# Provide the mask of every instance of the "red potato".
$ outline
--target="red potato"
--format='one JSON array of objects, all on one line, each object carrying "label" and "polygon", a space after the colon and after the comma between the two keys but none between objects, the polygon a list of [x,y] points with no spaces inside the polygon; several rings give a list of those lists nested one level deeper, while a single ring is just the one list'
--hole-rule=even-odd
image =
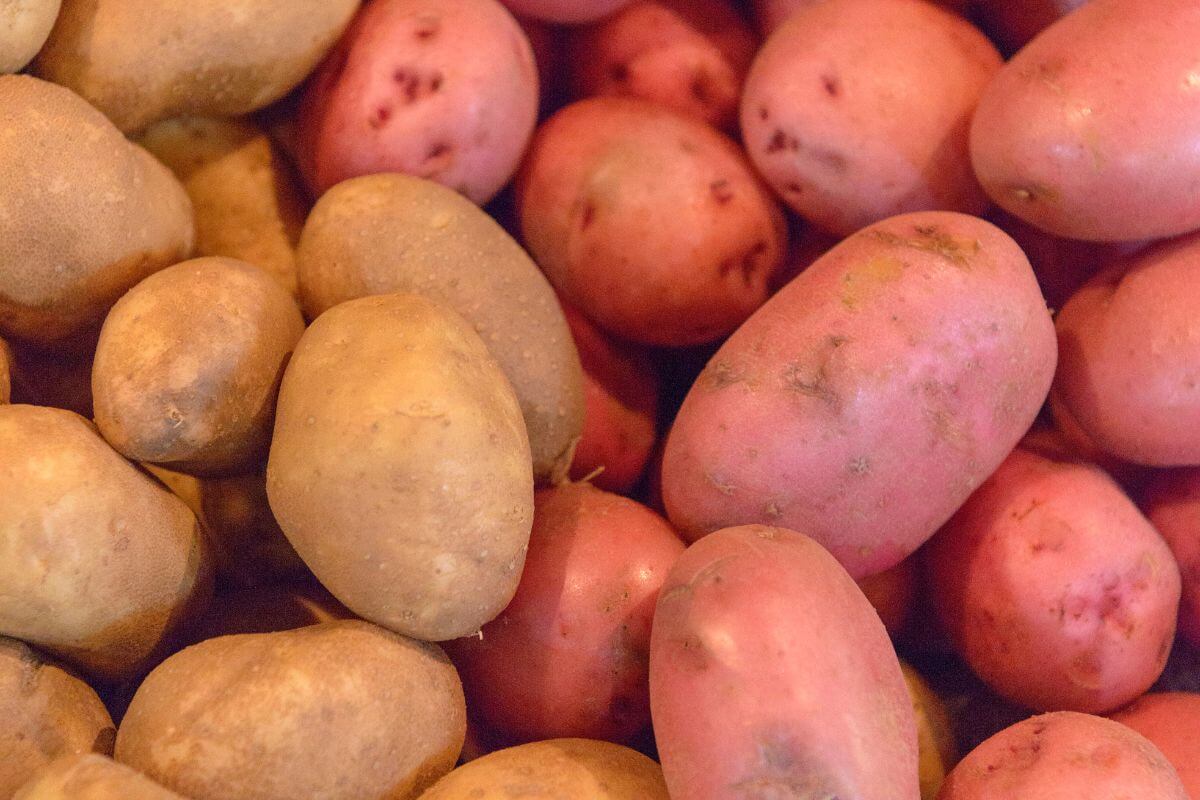
[{"label": "red potato", "polygon": [[1056,358],[1052,324],[1028,262],[1013,241],[984,220],[946,212],[926,212],[890,218],[843,241],[792,281],[725,342],[688,393],[668,438],[663,465],[663,495],[671,519],[690,540],[727,525],[754,521],[802,530],[827,547],[856,579],[893,567],[933,534],[999,464],[1032,423],[1047,393]]},{"label": "red potato", "polygon": [[997,694],[1039,711],[1066,710],[1100,713],[1116,709],[1146,691],[1162,673],[1174,639],[1180,592],[1180,572],[1165,542],[1110,477],[1090,465],[1052,460],[1017,448],[926,547],[927,585],[939,618],[967,663]]},{"label": "red potato", "polygon": [[1200,726],[1200,694],[1180,693],[1147,694],[1111,717],[1115,721],[1125,725],[1143,736],[1157,747],[1174,767],[1191,798],[1200,797],[1200,739],[1194,734]]},{"label": "red potato", "polygon": [[638,503],[583,484],[568,484],[536,493],[533,531],[520,585],[512,602],[497,619],[483,626],[481,638],[463,638],[446,645],[462,677],[472,712],[487,727],[514,743],[561,737],[584,737],[627,743],[650,724],[650,711],[646,684],[651,622],[659,589],[684,546],[667,521]]},{"label": "red potato", "polygon": [[888,570],[868,577],[858,581],[859,587],[876,611],[889,634],[893,638],[898,638],[904,631],[915,609],[918,573],[916,557],[909,557]]},{"label": "red potato", "polygon": [[640,100],[608,97],[580,101],[558,112],[540,128],[518,180],[518,208],[523,239],[557,291],[599,325],[618,336],[645,343],[678,346],[703,343],[728,334],[766,300],[769,282],[787,248],[784,217],[735,144],[708,126]]},{"label": "red potato", "polygon": [[1175,236],[1200,227],[1200,150],[1196,117],[1200,110],[1200,74],[1195,45],[1200,36],[1200,5],[1193,0],[1158,0],[1149,14],[1144,0],[1094,0],[1052,25],[1010,60],[986,89],[971,126],[971,155],[978,178],[995,203],[1038,227],[1060,236],[1093,241],[1125,241]]},{"label": "red potato", "polygon": [[595,21],[616,11],[627,4],[631,0],[501,0],[513,13],[548,22],[564,24],[580,24]]},{"label": "red potato", "polygon": [[672,800],[742,800],[746,798],[844,798],[856,800],[915,800],[919,797],[917,729],[910,698],[896,655],[876,614],[852,580],[817,542],[793,531],[762,526],[743,526],[719,531],[691,546],[678,560],[660,594],[651,641],[650,689],[656,741]]},{"label": "red potato", "polygon": [[536,68],[529,41],[517,23],[496,0],[375,0],[367,4],[313,78],[299,112],[301,165],[310,187],[317,196],[344,179],[379,172],[402,172],[439,182],[482,204],[492,198],[511,178],[527,145],[536,121],[539,94]]},{"label": "red potato", "polygon": [[592,26],[578,30],[571,40],[573,81],[577,96],[618,95],[644,99],[724,128],[734,125],[742,84],[758,43],[746,20],[729,0],[653,0],[637,2]]},{"label": "red potato", "polygon": [[1000,56],[985,36],[960,17],[920,0],[829,0],[800,9],[772,34],[757,55],[746,80],[741,107],[741,129],[748,154],[765,179],[797,213],[829,231],[844,236],[874,222],[899,213],[936,209],[982,214],[988,203],[972,172],[967,137],[972,112],[985,86],[1001,65]]},{"label": "red potato", "polygon": [[[797,11],[808,6],[813,5],[823,0],[751,0],[758,26],[764,35],[768,35],[781,25],[788,17]],[[969,4],[967,0],[931,0],[942,6],[961,14],[966,13]]]},{"label": "red potato", "polygon": [[1188,800],[1188,795],[1174,769],[1161,752],[1144,737],[1122,725],[1103,718],[1071,712],[1057,712],[1027,719],[998,733],[976,748],[949,774],[937,800],[1120,800]]},{"label": "red potato", "polygon": [[1059,458],[1072,458],[1096,464],[1129,490],[1136,489],[1144,485],[1154,471],[1150,468],[1130,462],[1102,451],[1079,424],[1059,399],[1053,388],[1048,398],[1048,404],[1053,420],[1053,431],[1060,446]]},{"label": "red potato", "polygon": [[1089,0],[975,0],[975,5],[987,31],[1011,53],[1019,50],[1039,33],[1062,17],[1085,4]]},{"label": "red potato", "polygon": [[1180,635],[1194,645],[1200,647],[1200,467],[1160,472],[1153,477],[1146,488],[1142,506],[1148,518],[1165,539],[1179,566],[1182,578],[1182,595],[1178,623]]}]

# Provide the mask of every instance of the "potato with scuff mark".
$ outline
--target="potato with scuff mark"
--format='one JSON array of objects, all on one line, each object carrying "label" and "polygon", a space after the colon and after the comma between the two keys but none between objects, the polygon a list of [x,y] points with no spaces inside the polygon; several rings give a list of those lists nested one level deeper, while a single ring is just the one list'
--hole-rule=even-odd
[{"label": "potato with scuff mark", "polygon": [[1173,765],[1189,795],[1193,798],[1200,797],[1200,740],[1194,734],[1200,724],[1200,694],[1184,692],[1148,693],[1113,715],[1111,719],[1128,727],[1145,737],[1159,749]]},{"label": "potato with scuff mark", "polygon": [[59,12],[61,0],[0,0],[0,75],[18,72],[33,59],[49,35]]},{"label": "potato with scuff mark", "polygon": [[186,800],[135,771],[104,756],[96,754],[61,757],[43,768],[13,796],[13,800]]},{"label": "potato with scuff mark", "polygon": [[1194,645],[1200,648],[1200,467],[1158,471],[1147,483],[1141,505],[1147,517],[1165,539],[1180,568],[1182,579],[1182,599],[1179,611],[1179,635]]}]

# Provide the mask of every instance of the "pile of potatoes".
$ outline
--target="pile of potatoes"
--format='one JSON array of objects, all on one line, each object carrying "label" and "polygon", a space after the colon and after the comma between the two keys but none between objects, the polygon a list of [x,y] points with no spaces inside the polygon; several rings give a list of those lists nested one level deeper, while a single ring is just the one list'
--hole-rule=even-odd
[{"label": "pile of potatoes", "polygon": [[1179,0],[0,0],[0,800],[1184,800],[1200,795],[1200,239],[1200,2]]}]

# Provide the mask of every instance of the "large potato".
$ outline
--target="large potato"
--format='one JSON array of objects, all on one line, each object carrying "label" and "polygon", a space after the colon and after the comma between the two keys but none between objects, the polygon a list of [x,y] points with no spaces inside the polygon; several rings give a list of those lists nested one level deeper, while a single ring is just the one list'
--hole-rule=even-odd
[{"label": "large potato", "polygon": [[1159,472],[1151,478],[1146,488],[1142,505],[1149,520],[1165,539],[1179,566],[1182,579],[1182,598],[1179,610],[1178,627],[1180,635],[1196,646],[1200,648],[1200,469],[1189,468]]},{"label": "large potato", "polygon": [[75,94],[59,86],[27,76],[0,76],[0,257],[0,332],[45,345],[62,341],[99,322],[110,306],[129,288],[149,274],[186,257],[192,247],[193,227],[189,198],[171,172],[142,149],[126,141],[107,119]]},{"label": "large potato", "polygon": [[34,66],[38,75],[76,91],[101,111],[123,132],[137,131],[158,120],[181,115],[233,116],[257,110],[284,96],[310,73],[341,33],[359,6],[359,0],[74,0],[63,0],[61,13]]},{"label": "large potato", "polygon": [[663,495],[672,521],[691,539],[726,525],[758,521],[803,531],[828,547],[855,578],[882,571],[899,562],[936,531],[1000,462],[1030,426],[1046,395],[1056,358],[1052,324],[1028,262],[1012,240],[985,221],[952,213],[926,212],[892,218],[854,235],[826,254],[776,295],[720,348],[690,391],[669,434],[663,465]]},{"label": "large potato", "polygon": [[33,59],[49,35],[60,8],[61,0],[0,0],[0,74],[17,72]]},{"label": "large potato", "polygon": [[544,276],[524,251],[494,220],[461,196],[430,181],[395,173],[351,179],[333,188],[320,199],[305,225],[298,253],[302,299],[307,313],[313,318],[340,302],[370,295],[409,291],[448,305],[468,320],[480,335],[517,393],[528,433],[536,478],[555,481],[565,474],[582,431],[584,406],[582,370],[562,309]]},{"label": "large potato", "polygon": [[1199,83],[1195,43],[1200,37],[1200,5],[1192,0],[1158,0],[1149,14],[1144,0],[1093,0],[1049,27],[1008,62],[984,92],[971,126],[971,154],[977,176],[993,200],[1008,211],[1053,234],[1098,242],[1169,237],[1200,228],[1200,207],[1195,176],[1200,170],[1200,149],[1196,145],[1196,107]]},{"label": "large potato", "polygon": [[41,770],[13,796],[13,800],[186,800],[178,795],[160,786],[139,773],[102,755],[88,754],[59,758]]},{"label": "large potato", "polygon": [[142,682],[121,724],[116,743],[116,759],[193,800],[294,800],[308,797],[326,800],[410,800],[453,767],[464,741],[466,716],[461,686],[453,667],[436,645],[413,641],[360,621],[339,621],[278,633],[223,636],[189,647],[163,662]]},{"label": "large potato", "polygon": [[1200,694],[1179,692],[1147,694],[1110,717],[1145,737],[1159,749],[1173,765],[1188,793],[1193,799],[1200,796],[1200,739],[1195,734],[1200,722]]},{"label": "large potato", "polygon": [[532,523],[533,485],[529,446],[516,396],[483,342],[464,319],[448,308],[416,295],[392,294],[347,301],[321,315],[302,337],[283,379],[267,473],[269,504],[289,540],[320,581],[354,613],[389,628],[421,639],[444,640],[474,633],[506,606],[518,586]]},{"label": "large potato", "polygon": [[0,600],[0,634],[17,637],[76,664],[99,680],[114,681],[131,676],[164,646],[167,636],[209,597],[211,571],[207,550],[195,517],[180,499],[115,453],[87,421],[68,411],[21,405],[0,406],[0,494]]},{"label": "large potato", "polygon": [[692,545],[677,561],[661,591],[653,625],[650,656],[650,697],[657,745],[672,800],[741,800],[745,798],[854,798],[858,800],[918,800],[918,742],[912,702],[895,653],[880,620],[851,578],[818,543],[793,531],[762,526],[743,526],[719,531]]}]

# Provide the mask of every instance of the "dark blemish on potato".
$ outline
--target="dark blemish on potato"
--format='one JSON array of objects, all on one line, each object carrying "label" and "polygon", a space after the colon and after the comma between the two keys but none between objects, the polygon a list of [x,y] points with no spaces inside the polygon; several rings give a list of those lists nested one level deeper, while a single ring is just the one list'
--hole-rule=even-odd
[{"label": "dark blemish on potato", "polygon": [[417,18],[417,26],[414,32],[414,37],[419,41],[427,41],[433,38],[439,33],[441,22],[439,17],[430,15],[425,15]]},{"label": "dark blemish on potato", "polygon": [[710,471],[704,474],[709,483],[721,493],[727,496],[732,496],[736,491],[736,487],[732,484]]},{"label": "dark blemish on potato", "polygon": [[689,92],[696,101],[702,105],[706,106],[712,104],[714,101],[711,76],[705,71],[699,69],[693,76],[689,84]]},{"label": "dark blemish on potato", "polygon": [[820,165],[835,173],[846,173],[849,169],[849,159],[843,154],[835,150],[823,148],[812,148],[805,151],[809,157]]},{"label": "dark blemish on potato", "polygon": [[765,106],[760,106],[758,110],[759,119],[763,121],[768,121],[770,114],[769,109]]},{"label": "dark blemish on potato", "polygon": [[434,72],[430,78],[429,84],[430,92],[435,93],[439,91],[443,84],[444,78],[441,72]]},{"label": "dark blemish on potato", "polygon": [[728,179],[719,179],[710,183],[710,192],[717,203],[722,206],[727,204],[733,199],[734,195],[730,187],[730,183]]},{"label": "dark blemish on potato", "polygon": [[773,133],[769,141],[765,150],[766,154],[772,154],[785,151],[797,152],[800,148],[800,141],[795,137],[789,135],[781,129],[776,129]]},{"label": "dark blemish on potato", "polygon": [[821,76],[822,87],[827,95],[832,98],[838,98],[841,94],[841,86],[840,79],[835,75],[827,73]]},{"label": "dark blemish on potato", "polygon": [[740,381],[741,377],[728,361],[712,361],[705,369],[703,375],[709,388],[715,390],[723,389]]},{"label": "dark blemish on potato", "polygon": [[391,117],[392,111],[390,106],[381,105],[376,108],[373,114],[369,117],[368,122],[371,128],[375,129],[379,129],[385,126]]},{"label": "dark blemish on potato", "polygon": [[583,204],[579,219],[579,224],[580,230],[585,230],[590,227],[594,221],[596,213],[596,208],[593,202],[588,201]]},{"label": "dark blemish on potato", "polygon": [[95,753],[110,754],[113,752],[116,738],[116,729],[113,727],[105,727],[97,733],[92,745],[91,752]]},{"label": "dark blemish on potato", "polygon": [[1017,521],[1023,520],[1031,513],[1043,503],[1039,500],[1036,499],[1031,501],[1029,507],[1023,511],[1018,512],[1014,511],[1012,515],[1014,519],[1019,520]]},{"label": "dark blemish on potato", "polygon": [[970,267],[970,258],[979,253],[981,248],[979,241],[974,239],[961,239],[945,232],[935,226],[914,226],[912,237],[904,237],[888,231],[876,230],[871,232],[871,236],[879,241],[891,246],[905,247],[938,255],[959,267]]},{"label": "dark blemish on potato", "polygon": [[852,460],[848,465],[848,470],[851,474],[859,476],[865,475],[870,472],[870,465],[869,458],[865,456],[861,456]]},{"label": "dark blemish on potato", "polygon": [[689,139],[681,138],[679,141],[679,146],[682,151],[689,154],[693,154],[699,151],[698,150],[694,142]]},{"label": "dark blemish on potato", "polygon": [[623,63],[616,63],[609,67],[608,74],[611,81],[618,83],[625,83],[629,77],[629,70],[627,65]]},{"label": "dark blemish on potato", "polygon": [[783,375],[784,387],[799,394],[817,399],[834,409],[839,408],[840,400],[837,395],[829,385],[826,362],[821,362],[814,374],[802,363],[792,363],[786,366]]},{"label": "dark blemish on potato", "polygon": [[764,514],[768,519],[777,520],[784,514],[776,502],[769,502],[764,508]]},{"label": "dark blemish on potato", "polygon": [[789,182],[784,186],[786,192],[793,194],[800,194],[803,192],[803,188],[800,184],[793,182]]},{"label": "dark blemish on potato", "polygon": [[675,643],[679,649],[680,661],[684,662],[682,666],[698,671],[707,670],[709,665],[709,657],[707,649],[699,637],[693,634],[689,634],[676,639]]},{"label": "dark blemish on potato", "polygon": [[426,154],[425,161],[428,162],[436,160],[445,159],[452,152],[452,147],[448,144],[439,142],[432,145]]}]

